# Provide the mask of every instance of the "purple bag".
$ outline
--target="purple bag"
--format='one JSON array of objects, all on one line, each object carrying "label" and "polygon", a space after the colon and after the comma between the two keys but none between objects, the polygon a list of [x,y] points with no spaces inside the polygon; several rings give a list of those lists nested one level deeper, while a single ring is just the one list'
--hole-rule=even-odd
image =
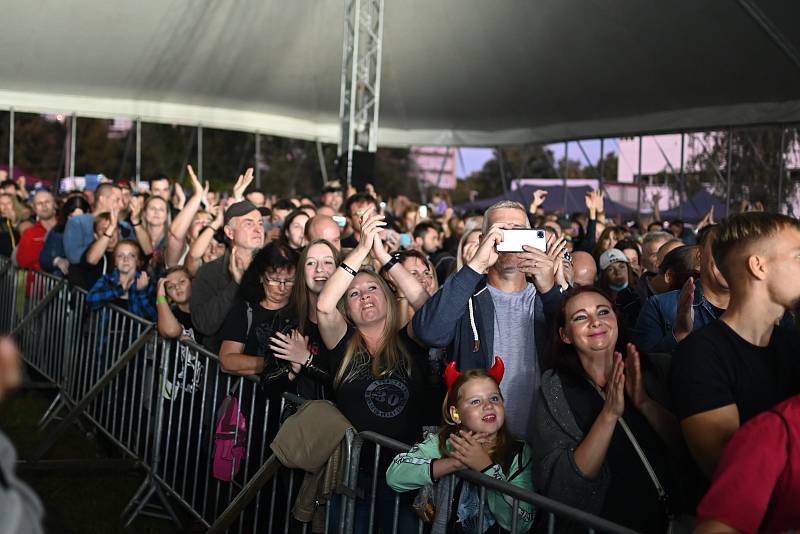
[{"label": "purple bag", "polygon": [[230,482],[239,471],[246,454],[247,427],[245,415],[240,412],[238,400],[234,394],[225,398],[220,407],[219,413],[221,414],[218,420],[215,431],[213,463],[213,477],[219,480]]}]

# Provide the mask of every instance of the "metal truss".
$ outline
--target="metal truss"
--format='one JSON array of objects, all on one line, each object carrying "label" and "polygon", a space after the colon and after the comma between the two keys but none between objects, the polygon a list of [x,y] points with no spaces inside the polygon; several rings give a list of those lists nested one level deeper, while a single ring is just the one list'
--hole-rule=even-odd
[{"label": "metal truss", "polygon": [[354,150],[374,152],[377,148],[382,46],[384,0],[345,0],[345,14],[340,103],[340,139],[338,147],[339,158],[346,158],[346,175],[348,186],[351,182],[353,154]]}]

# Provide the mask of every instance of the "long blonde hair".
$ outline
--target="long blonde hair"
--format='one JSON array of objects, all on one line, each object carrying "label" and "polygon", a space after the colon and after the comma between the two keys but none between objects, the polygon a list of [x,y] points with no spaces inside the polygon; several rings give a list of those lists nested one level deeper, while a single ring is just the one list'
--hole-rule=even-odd
[{"label": "long blonde hair", "polygon": [[[388,376],[396,372],[405,371],[410,374],[410,367],[407,356],[402,349],[398,337],[398,314],[395,297],[388,285],[379,275],[369,268],[361,268],[357,274],[366,274],[376,282],[383,293],[387,304],[387,313],[381,339],[370,365],[372,375],[376,378]],[[349,342],[341,364],[335,376],[334,387],[337,388],[344,382],[351,379],[356,375],[357,369],[369,355],[365,339],[357,328]],[[346,307],[346,291],[339,305],[349,323],[353,324]]]}]

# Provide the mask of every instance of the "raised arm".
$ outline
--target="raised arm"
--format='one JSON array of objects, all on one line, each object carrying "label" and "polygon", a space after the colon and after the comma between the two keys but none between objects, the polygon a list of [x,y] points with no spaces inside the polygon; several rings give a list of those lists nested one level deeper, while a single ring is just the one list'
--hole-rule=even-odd
[{"label": "raised arm", "polygon": [[209,183],[207,182],[204,189],[203,187],[195,174],[191,165],[187,165],[187,169],[192,183],[193,191],[193,195],[185,204],[173,221],[169,229],[165,257],[165,263],[168,268],[178,265],[186,244],[186,236],[194,218],[198,211],[204,194],[208,191]]},{"label": "raised arm", "polygon": [[[430,297],[427,292],[417,280],[414,276],[410,274],[400,262],[396,262],[390,267],[388,271],[397,287],[400,293],[404,295],[408,303],[415,311],[420,309]],[[387,265],[392,259],[391,255],[387,251],[381,239],[374,239],[372,251],[373,255],[378,262],[383,266]]]},{"label": "raised arm", "polygon": [[117,220],[117,215],[112,211],[110,214],[110,223],[103,233],[99,235],[95,241],[90,246],[86,254],[86,262],[92,265],[97,265],[105,254],[109,244],[114,235],[117,230],[118,221]]},{"label": "raised arm", "polygon": [[162,337],[171,339],[178,338],[181,334],[183,330],[181,325],[170,308],[165,288],[166,278],[161,278],[158,282],[156,295],[157,323],[158,332]]},{"label": "raised arm", "polygon": [[223,210],[221,206],[216,207],[217,212],[214,221],[200,232],[197,239],[191,244],[186,260],[186,267],[193,276],[203,263],[202,259],[204,254],[210,245],[215,233],[221,228],[224,222],[223,215]]},{"label": "raised arm", "polygon": [[[361,238],[358,245],[343,261],[325,285],[318,299],[317,304],[318,323],[321,336],[328,349],[333,349],[345,335],[347,330],[346,320],[337,307],[339,301],[345,293],[353,279],[353,275],[350,271],[356,272],[371,252],[374,239],[379,239],[378,233],[385,224],[383,215],[376,214],[371,209],[363,215]],[[342,266],[343,263],[349,270]]]},{"label": "raised arm", "polygon": [[140,196],[133,196],[130,204],[131,212],[130,220],[136,235],[137,240],[146,255],[152,254],[153,250],[153,246],[149,235],[143,225],[141,220],[144,202],[144,198]]}]

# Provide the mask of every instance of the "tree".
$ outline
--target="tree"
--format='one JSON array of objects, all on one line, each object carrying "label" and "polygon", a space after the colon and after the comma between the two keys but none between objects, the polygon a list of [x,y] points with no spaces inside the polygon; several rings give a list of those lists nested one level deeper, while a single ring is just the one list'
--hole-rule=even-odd
[{"label": "tree", "polygon": [[[796,185],[789,171],[784,170],[782,198],[777,198],[777,183],[784,157],[798,142],[797,129],[786,129],[784,136],[780,127],[755,127],[717,131],[697,134],[690,139],[690,146],[694,155],[689,158],[687,168],[692,169],[693,179],[710,184],[713,192],[722,199],[726,198],[729,190],[731,206],[738,207],[743,200],[752,204],[760,202],[771,211],[787,207],[789,198],[794,196]],[[731,183],[727,185],[727,178],[730,167]],[[728,160],[729,149],[732,157]]]}]

